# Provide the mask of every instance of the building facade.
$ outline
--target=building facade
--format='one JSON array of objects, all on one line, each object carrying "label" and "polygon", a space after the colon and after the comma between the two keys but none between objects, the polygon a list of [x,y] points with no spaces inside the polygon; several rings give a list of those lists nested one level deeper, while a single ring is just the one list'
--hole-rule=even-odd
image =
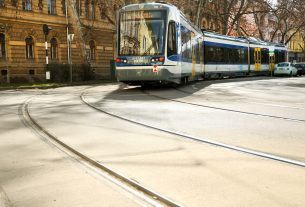
[{"label": "building facade", "polygon": [[296,32],[291,39],[288,44],[289,56],[289,61],[292,62],[305,62],[305,57],[304,55],[305,51],[305,47],[304,40],[302,36],[301,32]]},{"label": "building facade", "polygon": [[[115,12],[121,6],[119,2],[111,1],[111,5],[105,4],[90,0],[67,0],[67,4],[72,3],[74,5],[66,6],[66,0],[0,0],[0,82],[30,82],[45,81],[46,57],[45,37],[42,29],[44,24],[49,25],[52,29],[47,37],[48,47],[48,63],[63,65],[68,64],[68,49],[67,34],[75,34],[74,41],[71,42],[71,59],[73,64],[81,64],[88,59],[96,78],[108,78],[110,74],[110,61],[115,58]],[[81,52],[81,47],[86,48],[86,57],[82,57]],[[78,26],[72,19],[72,17],[76,18],[79,22]],[[82,38],[76,37],[82,34]]]}]

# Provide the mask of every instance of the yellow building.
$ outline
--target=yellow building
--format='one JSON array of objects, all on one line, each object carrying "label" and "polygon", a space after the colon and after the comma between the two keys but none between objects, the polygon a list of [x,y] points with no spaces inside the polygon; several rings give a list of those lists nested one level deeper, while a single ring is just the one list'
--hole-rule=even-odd
[{"label": "yellow building", "polygon": [[[72,64],[81,64],[85,58],[89,59],[92,70],[95,74],[95,78],[107,78],[110,74],[110,60],[115,59],[115,11],[122,5],[113,3],[113,5],[99,4],[95,1],[87,0],[75,0],[75,7],[68,7],[68,17],[66,20],[66,7],[65,0],[0,0],[0,82],[23,82],[28,81],[32,82],[39,81],[45,81],[46,52],[45,45],[45,37],[43,31],[43,24],[48,24],[52,29],[47,37],[48,47],[48,64],[68,65],[68,54],[67,33],[75,34],[75,37],[71,44]],[[79,17],[81,29],[71,19],[72,15]],[[86,49],[86,58],[82,57],[81,52],[81,47]],[[82,37],[84,44],[80,42],[79,31],[81,31]]]},{"label": "yellow building", "polygon": [[289,54],[289,61],[292,62],[294,61],[299,62],[303,62],[305,61],[304,54],[305,48],[304,41],[300,32],[297,32],[292,38],[289,42],[288,44]]}]

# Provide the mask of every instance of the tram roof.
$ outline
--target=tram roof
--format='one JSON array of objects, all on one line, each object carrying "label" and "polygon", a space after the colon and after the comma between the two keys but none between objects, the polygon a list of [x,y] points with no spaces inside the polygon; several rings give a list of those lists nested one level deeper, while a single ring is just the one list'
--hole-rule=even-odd
[{"label": "tram roof", "polygon": [[160,9],[169,8],[167,9],[172,8],[177,8],[177,7],[169,3],[165,2],[146,2],[148,3],[145,3],[131,4],[123,7],[122,10],[129,11],[129,10],[142,9],[158,9],[158,8]]},{"label": "tram roof", "polygon": [[218,39],[229,40],[239,42],[254,44],[270,46],[281,47],[285,47],[285,45],[281,43],[276,43],[264,41],[260,39],[252,37],[236,37],[232,36],[224,35],[218,33],[206,31],[203,31],[204,36]]}]

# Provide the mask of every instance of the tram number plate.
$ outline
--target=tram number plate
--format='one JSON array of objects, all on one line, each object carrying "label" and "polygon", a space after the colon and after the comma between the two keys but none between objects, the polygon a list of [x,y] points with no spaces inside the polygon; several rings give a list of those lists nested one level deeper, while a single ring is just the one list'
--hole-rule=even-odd
[{"label": "tram number plate", "polygon": [[150,61],[146,58],[135,58],[131,60],[132,63],[137,64],[143,63],[147,63]]}]

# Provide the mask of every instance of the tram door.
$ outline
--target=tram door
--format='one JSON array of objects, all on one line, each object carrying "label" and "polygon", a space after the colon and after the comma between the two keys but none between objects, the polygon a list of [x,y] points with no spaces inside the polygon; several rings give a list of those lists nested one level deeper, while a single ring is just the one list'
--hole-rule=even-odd
[{"label": "tram door", "polygon": [[255,70],[256,71],[260,71],[261,69],[261,48],[255,48],[254,54]]},{"label": "tram door", "polygon": [[274,71],[275,67],[275,55],[273,54],[274,55],[269,55],[269,67],[271,72]]}]

